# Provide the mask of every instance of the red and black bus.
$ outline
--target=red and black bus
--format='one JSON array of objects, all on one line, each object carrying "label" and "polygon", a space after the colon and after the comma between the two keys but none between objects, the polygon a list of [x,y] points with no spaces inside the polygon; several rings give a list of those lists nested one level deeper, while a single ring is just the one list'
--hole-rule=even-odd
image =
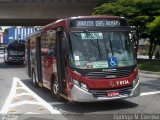
[{"label": "red and black bus", "polygon": [[34,33],[27,37],[26,45],[27,51],[26,55],[27,69],[28,74],[32,79],[34,86],[42,86],[47,88],[53,92],[56,96],[60,96],[65,98],[71,101],[88,102],[97,101],[103,101],[115,99],[121,99],[130,97],[134,97],[140,95],[140,89],[138,73],[137,64],[134,52],[133,44],[130,35],[131,29],[126,19],[122,17],[114,16],[81,16],[79,17],[73,17],[59,20],[45,26],[40,30]]}]

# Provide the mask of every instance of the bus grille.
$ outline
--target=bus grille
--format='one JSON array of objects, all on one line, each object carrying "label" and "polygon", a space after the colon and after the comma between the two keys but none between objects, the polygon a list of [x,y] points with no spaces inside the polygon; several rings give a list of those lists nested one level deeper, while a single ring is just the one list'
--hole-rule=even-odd
[{"label": "bus grille", "polygon": [[127,87],[127,88],[118,89],[112,90],[90,90],[90,91],[93,95],[95,97],[106,97],[107,96],[107,92],[112,91],[119,91],[119,95],[127,95],[131,94],[131,87]]},{"label": "bus grille", "polygon": [[87,73],[85,77],[92,79],[105,79],[118,78],[127,77],[131,75],[134,71],[134,69],[130,68],[132,69],[126,69],[118,70],[114,70],[103,72],[89,72],[88,75]]}]

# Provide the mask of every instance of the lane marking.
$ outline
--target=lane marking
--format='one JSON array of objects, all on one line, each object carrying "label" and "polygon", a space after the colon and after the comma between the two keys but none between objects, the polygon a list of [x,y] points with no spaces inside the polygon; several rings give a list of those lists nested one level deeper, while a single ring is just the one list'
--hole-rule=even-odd
[{"label": "lane marking", "polygon": [[31,90],[23,83],[21,82],[19,78],[15,78],[17,81],[22,87],[23,88],[35,98],[41,105],[48,109],[51,113],[52,114],[61,114],[60,111],[58,111],[54,109],[53,108],[52,106],[45,101]]},{"label": "lane marking", "polygon": [[32,96],[28,93],[20,93],[18,94],[17,94],[13,97],[25,96]]},{"label": "lane marking", "polygon": [[[53,109],[53,107],[48,103],[40,97],[27,87],[24,83],[20,81],[20,79],[15,77],[14,79],[13,77],[13,82],[11,90],[9,96],[8,96],[4,105],[2,108],[2,111],[1,109],[0,114],[6,114],[9,110],[9,109],[20,105],[27,104],[31,104],[40,105],[44,107],[49,111],[50,111],[51,114],[61,114],[61,112],[57,110]],[[17,103],[11,104],[12,101],[14,97],[15,97],[26,94],[28,93],[21,93],[16,95],[16,93],[17,87],[16,89],[17,84],[21,85],[23,89],[24,90],[26,91],[37,100],[37,102],[29,101],[22,101]],[[19,87],[18,88],[19,90]]]},{"label": "lane marking", "polygon": [[[13,81],[10,93],[6,100],[6,101],[0,112],[0,114],[6,114],[9,110],[11,108],[21,105],[25,104],[29,104],[40,105],[46,108],[52,113],[50,114],[61,114],[61,112],[55,109],[52,109],[54,108],[50,105],[61,104],[63,103],[61,102],[51,102],[50,104],[46,102],[46,101],[41,98],[31,90],[22,82],[21,82],[19,78],[13,78]],[[20,96],[21,95],[30,95],[34,97],[38,102],[28,101],[24,101],[12,104],[11,103],[14,97]],[[29,93],[24,93],[16,94],[16,91],[17,87],[16,89],[17,84],[20,84],[24,90],[25,90]],[[151,95],[160,94],[160,91],[155,91],[151,92],[145,92],[140,94],[140,96],[144,96]],[[19,87],[18,88],[19,90]]]},{"label": "lane marking", "polygon": [[10,93],[6,100],[6,101],[2,108],[0,112],[0,114],[6,114],[8,112],[9,106],[11,103],[14,96],[16,92],[16,87],[17,83],[16,85],[17,81],[13,79],[13,81]]}]

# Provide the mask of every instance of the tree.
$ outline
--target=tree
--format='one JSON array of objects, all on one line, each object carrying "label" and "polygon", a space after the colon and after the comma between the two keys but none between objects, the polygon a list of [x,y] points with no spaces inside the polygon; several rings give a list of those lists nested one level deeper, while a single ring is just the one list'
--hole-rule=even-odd
[{"label": "tree", "polygon": [[160,32],[160,16],[157,16],[153,22],[151,22],[148,26],[150,34],[151,33],[150,37],[150,41],[149,54],[149,58],[151,59],[153,55],[155,49],[157,45],[160,45],[160,34],[159,36]]},{"label": "tree", "polygon": [[108,15],[114,15],[123,16],[127,18],[129,22],[130,25],[134,28],[132,32],[133,39],[135,43],[136,49],[136,53],[137,53],[139,41],[143,33],[147,31],[144,30],[148,29],[147,26],[148,23],[153,21],[154,20],[156,15],[160,14],[160,0],[117,0],[112,2],[106,3],[104,4],[99,7],[95,8],[95,10],[93,14]]}]

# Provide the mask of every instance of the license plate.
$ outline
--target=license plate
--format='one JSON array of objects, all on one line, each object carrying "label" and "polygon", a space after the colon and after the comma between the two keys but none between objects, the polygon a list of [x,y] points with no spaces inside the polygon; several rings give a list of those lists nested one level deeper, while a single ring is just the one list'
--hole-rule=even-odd
[{"label": "license plate", "polygon": [[107,96],[110,97],[119,96],[119,91],[109,91],[111,92],[107,92]]}]

